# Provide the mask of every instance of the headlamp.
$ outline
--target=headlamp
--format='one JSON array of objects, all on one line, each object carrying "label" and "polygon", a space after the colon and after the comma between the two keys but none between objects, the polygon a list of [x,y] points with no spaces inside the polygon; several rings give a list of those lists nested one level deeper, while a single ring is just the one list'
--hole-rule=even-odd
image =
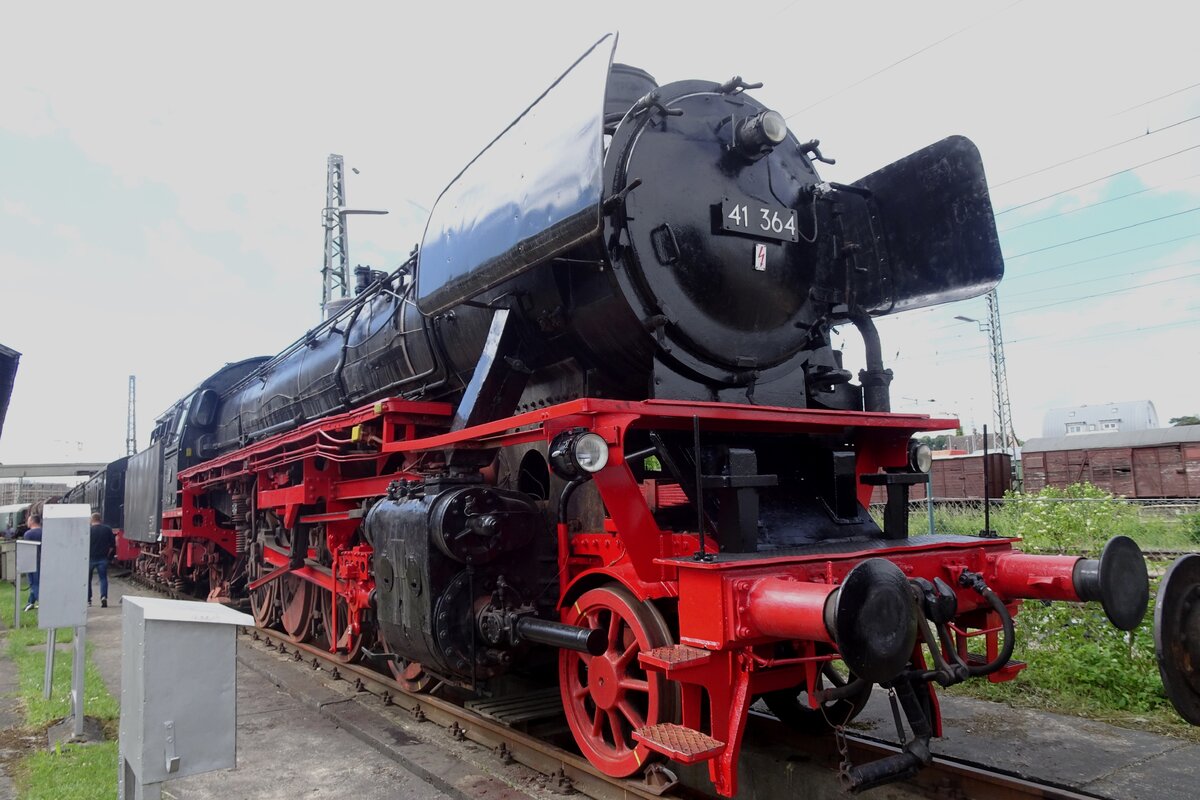
[{"label": "headlamp", "polygon": [[929,473],[932,465],[932,452],[930,447],[926,444],[914,440],[909,443],[909,464],[911,469],[916,472],[925,473]]},{"label": "headlamp", "polygon": [[555,437],[550,446],[549,457],[550,464],[556,474],[566,479],[571,479],[598,472],[607,465],[609,457],[609,446],[599,434],[581,429],[564,432]]},{"label": "headlamp", "polygon": [[787,138],[788,130],[784,117],[778,111],[768,110],[743,121],[737,128],[737,145],[747,156],[756,157],[761,156],[783,142]]}]

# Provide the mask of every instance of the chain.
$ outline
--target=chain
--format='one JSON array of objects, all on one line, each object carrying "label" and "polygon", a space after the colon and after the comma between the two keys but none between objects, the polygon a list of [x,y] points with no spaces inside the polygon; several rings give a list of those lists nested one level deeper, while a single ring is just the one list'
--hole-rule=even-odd
[{"label": "chain", "polygon": [[834,728],[835,740],[840,759],[838,767],[838,780],[844,787],[848,787],[851,775],[850,775],[853,765],[850,759],[848,745],[845,734],[845,729],[844,725],[836,725]]},{"label": "chain", "polygon": [[[846,737],[845,727],[853,714],[853,708],[849,709],[845,720],[836,723],[831,720],[827,710],[835,704],[819,703],[818,707],[827,724],[833,729],[835,741],[839,756],[838,775],[839,782],[844,788],[849,789],[851,773],[854,764],[850,760],[848,743]],[[818,686],[822,679],[818,675]]]}]

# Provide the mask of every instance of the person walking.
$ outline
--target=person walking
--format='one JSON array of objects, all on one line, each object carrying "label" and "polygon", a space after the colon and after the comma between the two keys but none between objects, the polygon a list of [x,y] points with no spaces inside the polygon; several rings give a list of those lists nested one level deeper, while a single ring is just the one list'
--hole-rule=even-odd
[{"label": "person walking", "polygon": [[[29,584],[30,588],[28,602],[23,611],[27,612],[37,607],[38,601],[40,570],[40,546],[38,550],[35,572],[29,573]],[[23,534],[22,539],[29,541],[42,542],[42,520],[39,513],[31,513],[27,520],[29,527]]]},{"label": "person walking", "polygon": [[91,516],[88,586],[88,606],[92,601],[92,576],[94,572],[99,572],[101,607],[107,607],[108,583],[107,571],[109,560],[116,551],[115,535],[110,527],[102,523],[100,514],[94,512]]}]

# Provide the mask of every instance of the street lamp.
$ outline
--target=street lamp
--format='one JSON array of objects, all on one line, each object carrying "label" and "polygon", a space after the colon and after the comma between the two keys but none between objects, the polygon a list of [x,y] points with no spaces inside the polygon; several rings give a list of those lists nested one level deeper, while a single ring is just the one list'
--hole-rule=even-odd
[{"label": "street lamp", "polygon": [[976,319],[960,315],[956,315],[953,319],[969,323],[975,323],[981,332],[989,333],[989,329],[987,324]]}]

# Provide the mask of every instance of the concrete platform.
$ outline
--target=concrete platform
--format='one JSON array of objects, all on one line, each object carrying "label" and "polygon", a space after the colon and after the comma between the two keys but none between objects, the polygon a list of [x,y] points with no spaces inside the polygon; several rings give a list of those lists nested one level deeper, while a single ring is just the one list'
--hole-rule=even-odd
[{"label": "concrete platform", "polygon": [[[325,703],[346,704],[353,699],[335,694],[319,697],[299,695],[282,690],[261,670],[256,670],[239,658],[237,696],[237,728],[238,766],[234,769],[194,776],[165,784],[163,796],[183,800],[219,797],[225,800],[293,800],[298,797],[319,799],[390,800],[399,796],[416,800],[444,800],[485,797],[500,800],[531,800],[532,796],[501,783],[445,753],[443,748],[421,747],[428,768],[415,759],[409,766],[361,740],[361,733],[343,727],[321,709]],[[124,594],[145,595],[147,590],[116,580],[110,582],[109,608],[90,607],[87,638],[92,647],[92,656],[110,693],[120,694],[121,600]],[[423,743],[396,730],[393,740],[415,746]]]}]

